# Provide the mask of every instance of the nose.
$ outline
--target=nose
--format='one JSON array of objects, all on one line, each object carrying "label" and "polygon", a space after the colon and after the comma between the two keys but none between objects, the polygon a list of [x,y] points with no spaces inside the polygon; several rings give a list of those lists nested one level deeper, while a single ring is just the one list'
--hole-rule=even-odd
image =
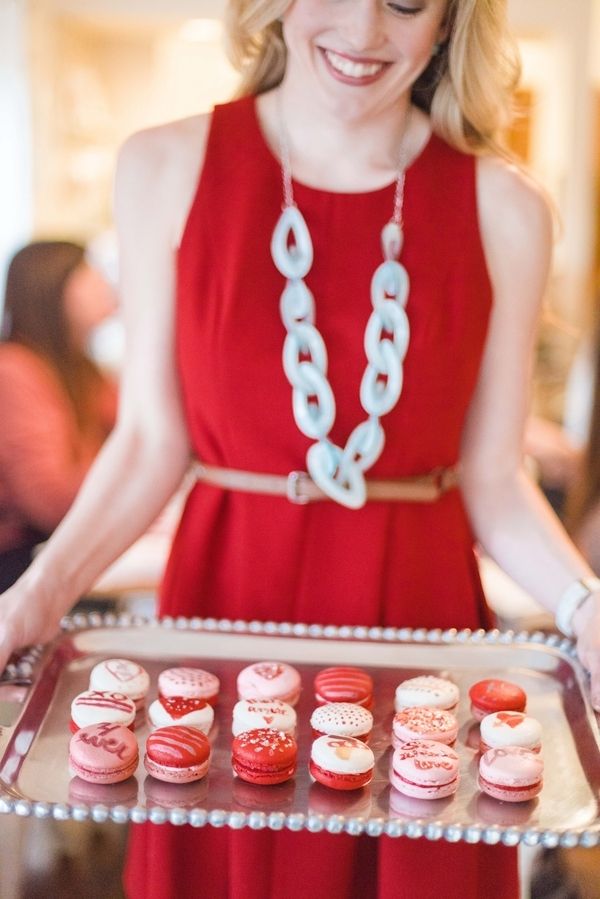
[{"label": "nose", "polygon": [[355,2],[344,4],[346,8],[346,15],[345,36],[350,48],[357,51],[374,50],[381,46],[384,39],[382,20],[382,5],[379,0],[355,0]]}]

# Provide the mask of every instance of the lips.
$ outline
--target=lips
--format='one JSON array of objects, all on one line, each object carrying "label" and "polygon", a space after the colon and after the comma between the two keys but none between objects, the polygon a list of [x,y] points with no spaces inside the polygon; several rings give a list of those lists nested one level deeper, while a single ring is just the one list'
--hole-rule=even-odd
[{"label": "lips", "polygon": [[379,79],[391,64],[391,63],[371,58],[355,57],[324,48],[319,48],[328,71],[338,80],[346,84],[359,86],[370,84]]}]

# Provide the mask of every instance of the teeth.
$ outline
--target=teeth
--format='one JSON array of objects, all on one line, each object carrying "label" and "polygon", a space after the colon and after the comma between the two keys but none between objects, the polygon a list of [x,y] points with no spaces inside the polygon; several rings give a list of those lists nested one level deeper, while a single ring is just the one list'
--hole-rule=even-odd
[{"label": "teeth", "polygon": [[365,64],[351,61],[329,50],[325,50],[325,54],[329,62],[335,70],[349,77],[360,78],[373,75],[377,73],[383,69],[384,63],[373,63]]}]

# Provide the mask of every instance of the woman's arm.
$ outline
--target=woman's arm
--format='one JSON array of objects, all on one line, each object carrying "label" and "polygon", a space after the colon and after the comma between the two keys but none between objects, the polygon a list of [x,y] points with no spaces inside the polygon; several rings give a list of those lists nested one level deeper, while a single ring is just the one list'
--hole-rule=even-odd
[{"label": "woman's arm", "polygon": [[[484,159],[479,161],[478,186],[481,232],[495,299],[477,387],[466,419],[461,456],[461,484],[475,535],[491,558],[543,605],[554,612],[564,591],[574,580],[592,575],[592,571],[573,545],[544,498],[522,469],[523,431],[528,410],[532,352],[549,266],[552,238],[551,217],[545,201],[524,176],[500,162]],[[581,659],[592,671],[593,700],[600,706],[600,596],[588,600],[574,619],[577,634],[587,630],[577,643]],[[582,627],[583,612],[587,626]]]},{"label": "woman's arm", "polygon": [[116,218],[120,244],[121,290],[127,334],[127,348],[117,424],[90,471],[73,506],[49,542],[19,581],[0,598],[0,671],[14,648],[53,637],[61,617],[111,562],[147,529],[180,483],[189,461],[189,447],[174,359],[175,295],[175,250],[194,192],[208,127],[206,118],[197,118],[137,134],[125,144],[118,161],[116,187]]}]

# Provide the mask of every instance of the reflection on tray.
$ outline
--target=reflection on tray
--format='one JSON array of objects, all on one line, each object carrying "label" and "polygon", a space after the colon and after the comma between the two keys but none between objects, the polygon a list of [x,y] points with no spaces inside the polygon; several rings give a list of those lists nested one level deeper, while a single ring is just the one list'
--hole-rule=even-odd
[{"label": "reflection on tray", "polygon": [[357,790],[343,791],[331,789],[318,783],[314,783],[310,786],[308,799],[309,805],[309,813],[328,815],[338,815],[356,817],[368,817],[371,811],[372,799],[370,786],[363,787]]},{"label": "reflection on tray", "polygon": [[538,806],[538,798],[518,803],[505,802],[495,799],[483,793],[479,793],[474,802],[475,817],[480,819],[482,823],[497,825],[502,827],[523,826],[531,821]]},{"label": "reflection on tray", "polygon": [[437,799],[422,799],[409,797],[392,787],[389,794],[389,813],[392,818],[429,819],[436,820],[441,814],[453,801],[453,797]]},{"label": "reflection on tray", "polygon": [[272,811],[284,811],[292,808],[296,785],[294,779],[283,783],[267,786],[248,783],[235,776],[233,784],[232,796],[234,804],[244,811],[249,810],[263,810],[267,808]]},{"label": "reflection on tray", "polygon": [[75,804],[95,805],[100,804],[109,806],[116,805],[134,806],[137,802],[138,792],[138,780],[133,776],[124,781],[113,784],[92,784],[76,776],[70,780],[68,797],[70,803]]},{"label": "reflection on tray", "polygon": [[167,809],[179,808],[184,809],[190,809],[201,806],[205,803],[208,793],[208,778],[206,777],[201,780],[185,784],[175,784],[163,782],[149,775],[144,779],[143,788],[147,807],[157,806]]}]

